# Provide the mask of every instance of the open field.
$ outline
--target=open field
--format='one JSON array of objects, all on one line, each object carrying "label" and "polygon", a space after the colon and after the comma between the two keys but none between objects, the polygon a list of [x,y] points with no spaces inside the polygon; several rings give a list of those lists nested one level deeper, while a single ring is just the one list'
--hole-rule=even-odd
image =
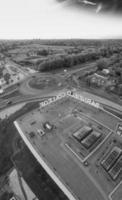
[{"label": "open field", "polygon": [[[93,107],[87,104],[82,103],[77,100],[71,99],[73,98],[66,97],[50,105],[43,108],[34,110],[23,116],[18,119],[17,123],[20,128],[19,130],[20,134],[24,134],[24,138],[28,140],[32,148],[37,152],[40,157],[58,178],[65,186],[76,199],[86,200],[96,199],[101,200],[105,199],[109,200],[109,193],[113,190],[116,185],[115,184],[109,187],[109,191],[106,191],[99,182],[92,169],[92,167],[95,163],[94,162],[99,156],[99,152],[102,147],[112,136],[111,135],[115,134],[115,128],[118,122],[118,119],[105,113],[99,109]],[[100,134],[100,138],[91,146],[87,148],[83,145],[83,142],[79,143],[79,141],[74,138],[73,134],[82,129],[85,126],[92,128],[93,132],[97,132]],[[89,165],[87,169],[84,166],[84,162],[88,160]],[[47,125],[51,126],[51,129],[45,129],[45,123],[50,123]],[[89,160],[92,156],[93,161]],[[89,197],[89,193],[91,194]]]}]

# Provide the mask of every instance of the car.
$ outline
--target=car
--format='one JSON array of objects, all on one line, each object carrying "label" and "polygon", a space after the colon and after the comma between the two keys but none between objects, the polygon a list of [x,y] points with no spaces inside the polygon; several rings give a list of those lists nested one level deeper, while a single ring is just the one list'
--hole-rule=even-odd
[{"label": "car", "polygon": [[10,101],[7,102],[7,105],[11,105],[12,103],[11,99]]}]

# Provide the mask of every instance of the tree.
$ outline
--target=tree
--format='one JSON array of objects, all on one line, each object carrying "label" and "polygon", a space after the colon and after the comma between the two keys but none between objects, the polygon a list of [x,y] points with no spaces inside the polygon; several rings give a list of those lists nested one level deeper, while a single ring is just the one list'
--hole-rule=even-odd
[{"label": "tree", "polygon": [[98,60],[97,65],[98,70],[102,71],[103,69],[108,67],[108,63],[107,63],[106,59],[102,58],[103,59]]},{"label": "tree", "polygon": [[122,95],[122,85],[121,83],[118,87],[118,93],[121,97]]},{"label": "tree", "polygon": [[4,76],[4,80],[5,80],[8,85],[9,83],[10,77],[11,77],[9,73],[6,73]]},{"label": "tree", "polygon": [[45,49],[37,51],[37,55],[41,56],[45,56],[49,55],[49,51]]},{"label": "tree", "polygon": [[0,68],[0,78],[4,77],[3,76],[3,69],[5,68],[1,67]]}]

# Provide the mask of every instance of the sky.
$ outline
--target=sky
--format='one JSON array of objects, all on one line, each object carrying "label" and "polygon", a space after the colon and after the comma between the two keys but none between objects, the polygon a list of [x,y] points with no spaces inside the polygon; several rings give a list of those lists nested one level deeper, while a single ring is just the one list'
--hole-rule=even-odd
[{"label": "sky", "polygon": [[58,2],[55,0],[0,0],[0,39],[39,39],[37,38],[44,39],[69,39],[73,38],[90,39],[94,39],[117,38],[122,38],[122,16],[116,16],[112,14],[98,14],[82,9],[82,7],[79,9],[69,3],[65,3],[60,1]]}]

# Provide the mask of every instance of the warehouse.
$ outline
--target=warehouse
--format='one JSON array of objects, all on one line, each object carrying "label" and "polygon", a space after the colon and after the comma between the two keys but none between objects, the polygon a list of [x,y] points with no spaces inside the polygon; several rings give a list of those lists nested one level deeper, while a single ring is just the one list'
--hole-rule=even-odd
[{"label": "warehouse", "polygon": [[119,147],[115,146],[108,155],[101,163],[104,168],[104,169],[108,171],[114,164],[117,160],[121,154],[122,151]]},{"label": "warehouse", "polygon": [[75,137],[73,138],[77,139],[80,143],[81,141],[81,140],[85,138],[87,136],[92,132],[92,128],[88,126],[84,126],[72,135]]},{"label": "warehouse", "polygon": [[118,177],[121,172],[122,174],[122,157],[121,155],[117,161],[110,170],[109,173],[111,176],[114,181],[117,177]]},{"label": "warehouse", "polygon": [[85,138],[81,141],[81,144],[87,149],[88,149],[94,145],[92,144],[95,144],[101,136],[103,134],[95,131],[94,131]]}]

